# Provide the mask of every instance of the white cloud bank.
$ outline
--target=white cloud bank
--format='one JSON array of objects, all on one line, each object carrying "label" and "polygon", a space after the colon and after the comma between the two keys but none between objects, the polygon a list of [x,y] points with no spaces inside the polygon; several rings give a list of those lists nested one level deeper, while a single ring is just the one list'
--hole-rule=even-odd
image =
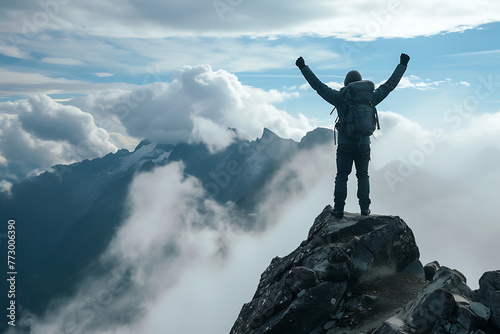
[{"label": "white cloud bank", "polygon": [[0,103],[0,154],[2,158],[2,165],[11,167],[16,170],[18,174],[30,175],[32,173],[49,169],[53,165],[61,163],[69,163],[86,159],[98,157],[117,150],[116,146],[111,142],[108,132],[95,125],[93,116],[75,107],[62,105],[43,95],[38,95],[22,101]]},{"label": "white cloud bank", "polygon": [[159,82],[138,86],[128,90],[124,89],[105,90],[71,102],[75,105],[62,105],[45,95],[36,95],[26,100],[0,103],[1,134],[0,147],[1,164],[23,169],[25,174],[46,170],[56,164],[64,164],[102,156],[123,147],[130,149],[143,138],[175,144],[181,142],[204,142],[213,150],[222,149],[231,143],[237,134],[227,128],[236,128],[241,135],[254,139],[260,136],[265,126],[283,137],[298,140],[314,126],[304,115],[294,117],[275,107],[275,104],[297,96],[297,93],[289,93],[272,90],[267,91],[242,84],[235,75],[223,70],[213,71],[209,65],[185,66],[175,72],[171,82]]},{"label": "white cloud bank", "polygon": [[[177,162],[136,177],[131,187],[129,196],[131,208],[130,214],[101,259],[111,264],[112,274],[86,281],[73,298],[57,302],[43,320],[28,314],[24,320],[31,324],[31,333],[131,333],[228,333],[243,303],[251,298],[261,273],[276,254],[284,255],[295,248],[306,235],[313,217],[324,206],[316,190],[300,197],[311,189],[304,186],[316,187],[323,179],[332,177],[325,172],[333,167],[333,160],[325,161],[326,151],[301,155],[284,168],[269,187],[269,197],[257,214],[260,219],[269,223],[267,233],[245,233],[236,226],[242,218],[234,214],[230,208],[223,207],[206,198],[200,182],[192,177],[184,177],[182,164]],[[286,194],[280,185],[285,178],[294,191]],[[124,319],[119,319],[120,314],[130,314]],[[299,176],[294,180],[290,178],[290,173]],[[307,161],[307,168],[303,168],[302,160]],[[122,274],[128,270],[132,275]]]},{"label": "white cloud bank", "polygon": [[[31,318],[32,333],[58,332],[67,327],[74,333],[175,333],[228,333],[243,303],[250,300],[262,272],[275,255],[282,256],[293,250],[305,237],[316,216],[331,199],[335,160],[332,146],[328,145],[313,151],[305,152],[283,167],[268,187],[269,196],[260,204],[259,216],[273,222],[263,234],[244,234],[232,224],[240,218],[232,214],[231,210],[205,199],[199,181],[182,175],[182,164],[174,163],[136,178],[130,192],[131,214],[118,233],[104,258],[111,256],[120,263],[118,273],[128,268],[132,276],[121,275],[124,288],[116,289],[109,277],[95,279],[85,283],[77,295],[57,306],[43,319]],[[500,114],[474,116],[460,128],[443,133],[423,129],[419,124],[393,113],[381,112],[383,130],[373,142],[371,177],[373,208],[374,213],[400,215],[415,232],[423,263],[438,259],[444,265],[461,270],[468,277],[470,286],[477,287],[478,278],[484,271],[499,269],[496,255],[500,250],[497,240],[500,230],[497,221],[496,205],[500,174],[497,167],[500,162]],[[353,174],[350,181],[347,211],[357,212],[355,179]],[[390,184],[387,174],[400,175],[399,182]],[[286,194],[282,193],[284,179],[291,183]],[[118,319],[116,314],[129,314],[128,321]],[[207,227],[200,226],[200,222],[209,223]],[[290,174],[297,178],[290,181]]]},{"label": "white cloud bank", "polygon": [[497,193],[500,186],[500,172],[497,167],[500,163],[500,112],[493,114],[467,114],[467,118],[447,131],[437,127],[433,129],[423,129],[419,124],[394,113],[381,113],[383,127],[382,132],[374,142],[372,152],[372,194],[374,211],[388,214],[399,215],[409,223],[415,233],[423,261],[439,260],[443,265],[456,268],[464,272],[469,280],[470,286],[477,287],[480,275],[486,270],[498,270],[498,263],[494,255],[500,251],[500,247],[496,241],[500,228],[496,222]]},{"label": "white cloud bank", "polygon": [[279,92],[275,90],[267,91],[242,84],[235,75],[223,70],[214,71],[209,65],[200,65],[196,66],[187,66],[175,72],[170,83],[158,82],[138,87],[131,91],[110,91],[88,96],[82,107],[92,113],[102,124],[120,124],[124,126],[128,135],[137,138],[144,138],[172,143],[191,141],[207,143],[212,149],[222,149],[232,142],[233,134],[227,128],[235,128],[246,136],[253,138],[260,136],[263,128],[267,127],[281,136],[298,140],[313,127],[308,119],[300,114],[297,119],[278,109],[274,105],[296,96],[296,93]]}]

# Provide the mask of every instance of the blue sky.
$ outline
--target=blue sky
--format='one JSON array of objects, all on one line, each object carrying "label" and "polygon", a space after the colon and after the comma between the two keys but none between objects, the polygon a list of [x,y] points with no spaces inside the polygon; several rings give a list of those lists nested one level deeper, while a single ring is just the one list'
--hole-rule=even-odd
[{"label": "blue sky", "polygon": [[[322,125],[328,124],[329,106],[307,89],[299,89],[305,82],[293,64],[300,54],[324,82],[340,82],[347,71],[356,68],[367,78],[379,83],[388,78],[398,61],[399,54],[404,51],[412,57],[406,75],[414,86],[400,91],[378,107],[382,110],[392,110],[426,123],[434,105],[443,107],[472,90],[479,84],[479,77],[497,74],[496,64],[500,56],[498,37],[500,28],[491,13],[493,2],[489,1],[482,12],[463,4],[450,3],[448,11],[441,10],[446,1],[434,5],[424,2],[418,5],[390,1],[376,5],[356,1],[349,9],[333,1],[331,5],[317,4],[333,14],[331,20],[311,9],[296,5],[283,5],[278,1],[273,5],[251,4],[245,1],[221,2],[190,2],[184,5],[164,3],[151,5],[151,10],[143,9],[132,1],[106,19],[104,13],[111,8],[116,9],[111,1],[87,6],[68,1],[48,0],[39,4],[15,3],[5,5],[2,11],[4,36],[0,42],[0,69],[3,73],[0,89],[0,101],[15,101],[34,94],[46,94],[55,99],[66,99],[90,94],[109,89],[125,89],[157,81],[169,82],[173,73],[184,65],[210,64],[214,70],[222,69],[235,74],[244,85],[300,94],[275,105],[295,116],[300,113]],[[494,112],[498,110],[500,98],[496,92],[482,102],[478,112]],[[344,12],[360,21],[343,29],[344,19],[339,12]],[[165,12],[165,22],[161,21],[155,13],[155,7]],[[271,20],[273,10],[282,13],[283,17]],[[174,19],[176,13],[184,13],[186,21]],[[302,15],[296,26],[287,22]],[[438,87],[431,82],[442,82]],[[135,9],[137,16],[133,22]]]}]

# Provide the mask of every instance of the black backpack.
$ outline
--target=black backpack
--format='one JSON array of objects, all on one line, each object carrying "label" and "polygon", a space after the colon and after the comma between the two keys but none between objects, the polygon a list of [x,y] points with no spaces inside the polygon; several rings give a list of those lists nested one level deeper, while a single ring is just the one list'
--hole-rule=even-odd
[{"label": "black backpack", "polygon": [[377,111],[373,103],[374,83],[368,80],[363,80],[361,81],[356,81],[348,84],[343,91],[343,99],[344,113],[338,116],[336,121],[335,128],[340,131],[344,132],[349,137],[362,140],[361,139],[372,135],[376,129],[380,129]]}]

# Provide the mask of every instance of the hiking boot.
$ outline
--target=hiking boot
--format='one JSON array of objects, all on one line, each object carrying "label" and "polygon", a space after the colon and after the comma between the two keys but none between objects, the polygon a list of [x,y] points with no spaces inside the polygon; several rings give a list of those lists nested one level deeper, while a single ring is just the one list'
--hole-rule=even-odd
[{"label": "hiking boot", "polygon": [[343,218],[344,214],[344,209],[342,208],[334,208],[332,212],[332,215],[336,218]]},{"label": "hiking boot", "polygon": [[361,215],[366,216],[370,215],[371,211],[368,207],[367,209],[361,209]]}]

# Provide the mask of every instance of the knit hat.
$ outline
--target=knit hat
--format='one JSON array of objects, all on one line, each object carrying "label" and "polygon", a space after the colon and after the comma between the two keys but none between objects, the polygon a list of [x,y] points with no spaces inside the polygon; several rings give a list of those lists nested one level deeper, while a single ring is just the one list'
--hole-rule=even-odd
[{"label": "knit hat", "polygon": [[349,83],[362,80],[362,76],[361,75],[358,71],[354,70],[352,70],[347,73],[347,74],[344,81],[344,86],[347,86]]}]

